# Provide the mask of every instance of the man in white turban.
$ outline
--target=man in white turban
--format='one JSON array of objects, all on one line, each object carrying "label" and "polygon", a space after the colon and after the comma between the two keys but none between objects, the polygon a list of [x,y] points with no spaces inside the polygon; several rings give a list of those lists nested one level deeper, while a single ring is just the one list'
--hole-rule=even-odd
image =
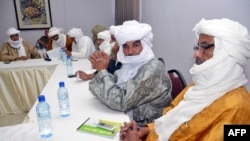
[{"label": "man in white turban", "polygon": [[67,34],[72,40],[73,42],[72,47],[72,51],[70,51],[65,48],[65,50],[66,54],[73,57],[74,58],[87,58],[95,51],[95,47],[91,38],[87,36],[85,36],[80,28],[71,28]]},{"label": "man in white turban", "polygon": [[[114,74],[115,71],[121,68],[121,63],[117,61],[117,53],[119,49],[119,46],[115,39],[114,34],[117,32],[118,26],[116,26],[112,25],[111,27],[110,25],[110,29],[111,39],[110,43],[112,50],[111,48],[111,53],[108,68],[107,66],[107,71],[112,74]],[[91,73],[87,73],[82,70],[78,70],[76,73],[78,77],[79,78],[83,80],[89,80],[93,78],[98,71]],[[93,55],[96,53],[94,52],[92,55]],[[101,33],[99,36],[102,35]],[[112,38],[113,36],[113,40]]]},{"label": "man in white turban", "polygon": [[120,138],[129,141],[139,141],[140,138],[146,137],[146,141],[166,141],[170,140],[183,141],[222,141],[224,134],[228,134],[224,129],[224,125],[237,124],[250,124],[250,95],[248,91],[244,86],[247,82],[244,72],[244,67],[250,56],[250,37],[246,28],[238,22],[223,18],[224,19],[218,19],[208,20],[202,19],[193,29],[198,39],[197,46],[194,47],[194,57],[197,61],[190,70],[192,77],[193,83],[186,88],[175,98],[171,104],[171,107],[167,107],[164,111],[164,115],[158,119],[154,123],[148,124],[146,128],[141,128],[140,133],[135,130],[127,130],[136,126],[137,126],[135,122],[127,123],[121,128],[121,134]]},{"label": "man in white turban", "polygon": [[20,31],[13,27],[12,27],[7,30],[7,34],[9,38],[7,41],[8,42],[3,43],[2,47],[0,51],[0,60],[3,61],[7,61],[24,60],[36,58],[41,58],[41,57],[36,47],[29,42],[25,40],[20,37]]},{"label": "man in white turban", "polygon": [[48,44],[47,51],[54,49],[59,47],[62,48],[66,47],[68,49],[66,50],[72,51],[72,44],[73,42],[71,38],[63,33],[63,29],[61,28],[53,27],[52,26],[49,30],[48,36],[50,37]]},{"label": "man in white turban", "polygon": [[112,52],[111,53],[112,47],[110,43],[111,43],[111,35],[109,30],[105,30],[100,32],[97,34],[97,42],[99,50],[104,52],[108,54],[110,56]]},{"label": "man in white turban", "polygon": [[99,46],[97,43],[98,38],[97,40],[97,34],[102,31],[106,30],[106,27],[102,25],[96,25],[91,29],[92,35],[92,39],[94,44],[96,48],[96,50],[100,50],[99,49],[98,45]]},{"label": "man in white turban", "polygon": [[106,69],[109,62],[109,56],[103,52],[97,52],[93,55],[91,55],[90,60],[98,72],[92,80],[90,81],[89,86],[90,91],[97,97],[99,101],[111,109],[124,112],[132,119],[142,126],[152,121],[162,115],[163,109],[168,106],[172,99],[171,92],[172,87],[170,79],[163,63],[160,62],[154,55],[152,49],[152,41],[153,35],[151,31],[152,30],[150,25],[133,21],[125,21],[119,28],[115,36],[120,47],[117,56],[118,61],[122,63],[122,67],[113,74],[108,73]]}]

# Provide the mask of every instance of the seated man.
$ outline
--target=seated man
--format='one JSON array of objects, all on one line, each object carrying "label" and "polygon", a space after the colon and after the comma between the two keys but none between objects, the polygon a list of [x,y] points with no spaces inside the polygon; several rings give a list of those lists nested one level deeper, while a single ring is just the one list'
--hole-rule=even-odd
[{"label": "seated man", "polygon": [[110,56],[111,56],[112,45],[111,44],[111,35],[109,30],[104,30],[106,31],[99,32],[97,35],[97,40],[98,38],[97,42],[99,49],[99,50],[104,52]]},{"label": "seated man", "polygon": [[87,58],[95,51],[95,47],[91,38],[87,36],[85,36],[80,28],[73,28],[66,34],[73,40],[72,51],[70,51],[65,48],[65,53],[68,55],[73,57],[74,58]]},{"label": "seated man", "polygon": [[47,51],[60,47],[60,48],[65,47],[68,49],[66,50],[72,51],[72,42],[73,42],[71,38],[63,33],[62,29],[61,28],[51,27],[49,30],[48,36],[50,37],[48,44]]},{"label": "seated man", "polygon": [[0,52],[0,60],[3,61],[7,61],[24,60],[37,58],[41,58],[41,57],[36,47],[29,42],[25,40],[23,40],[20,36],[20,31],[16,29],[13,27],[12,27],[7,30],[7,34],[9,37],[9,39],[3,44],[1,49]]},{"label": "seated man", "polygon": [[113,74],[108,73],[106,69],[109,63],[109,56],[102,52],[98,52],[90,58],[92,65],[98,72],[92,80],[90,81],[89,86],[90,91],[96,96],[101,103],[114,110],[125,112],[140,125],[143,125],[161,116],[164,107],[168,106],[172,99],[171,94],[172,84],[164,65],[155,57],[151,48],[152,46],[152,39],[153,35],[151,31],[152,29],[150,25],[136,22],[138,21],[127,21],[120,26],[115,36],[116,39],[119,44],[120,48],[117,54],[118,61],[122,63],[122,68],[118,70]]},{"label": "seated man", "polygon": [[97,39],[98,41],[97,36],[97,34],[102,31],[106,30],[106,27],[105,27],[101,25],[96,25],[92,28],[91,33],[92,31],[92,39],[94,44],[96,48],[96,50],[99,50],[99,45],[97,43]]},{"label": "seated man", "polygon": [[164,115],[158,119],[153,123],[147,125],[147,127],[141,127],[139,131],[137,130],[137,125],[134,121],[130,123],[125,123],[120,132],[120,139],[124,141],[139,141],[143,140],[150,141],[210,141],[223,141],[224,132],[223,129],[224,125],[229,124],[250,124],[250,97],[249,93],[245,87],[247,80],[243,71],[246,64],[250,56],[250,37],[246,28],[237,22],[226,19],[220,19],[206,20],[202,19],[194,28],[198,41],[197,46],[194,47],[194,57],[196,60],[194,65],[190,70],[194,84],[192,84],[183,90],[164,111]]},{"label": "seated man", "polygon": [[44,31],[44,35],[40,37],[37,41],[38,49],[41,49],[45,48],[45,50],[48,46],[48,42],[49,38],[48,36],[49,28],[45,28]]}]

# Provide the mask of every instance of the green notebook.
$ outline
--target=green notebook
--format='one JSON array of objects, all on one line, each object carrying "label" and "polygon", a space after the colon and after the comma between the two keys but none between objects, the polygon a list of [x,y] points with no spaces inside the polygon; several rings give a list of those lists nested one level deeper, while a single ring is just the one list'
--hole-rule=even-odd
[{"label": "green notebook", "polygon": [[118,131],[119,131],[122,124],[123,123],[111,121],[99,119],[89,118],[83,122],[77,129],[77,131],[82,132],[89,133],[95,135],[101,136],[109,138],[114,138],[114,137]]}]

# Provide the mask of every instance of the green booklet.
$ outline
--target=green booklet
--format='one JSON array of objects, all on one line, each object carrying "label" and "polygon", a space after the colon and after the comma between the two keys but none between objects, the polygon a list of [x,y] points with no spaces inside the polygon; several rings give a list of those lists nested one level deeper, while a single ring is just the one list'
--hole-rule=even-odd
[{"label": "green booklet", "polygon": [[114,138],[114,137],[118,131],[119,131],[122,124],[123,123],[111,121],[101,119],[87,118],[77,129],[77,131],[82,132],[88,133],[105,137],[110,138]]}]

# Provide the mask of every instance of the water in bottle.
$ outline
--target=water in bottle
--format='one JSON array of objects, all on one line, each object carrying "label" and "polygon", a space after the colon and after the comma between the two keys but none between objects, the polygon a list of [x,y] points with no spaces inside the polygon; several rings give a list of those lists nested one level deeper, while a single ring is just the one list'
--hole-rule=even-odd
[{"label": "water in bottle", "polygon": [[38,120],[39,133],[42,138],[48,138],[52,136],[52,126],[51,119],[50,108],[49,104],[45,101],[45,97],[44,95],[40,95],[38,98],[39,103],[37,104],[36,108],[37,122]]},{"label": "water in bottle", "polygon": [[57,93],[58,94],[59,108],[60,115],[63,117],[66,117],[70,115],[70,108],[68,95],[68,91],[66,87],[65,86],[64,82],[59,82],[59,87]]},{"label": "water in bottle", "polygon": [[60,55],[61,53],[61,60],[65,66],[66,64],[67,57],[64,49],[62,46],[61,50]]},{"label": "water in bottle", "polygon": [[67,56],[67,74],[68,76],[73,75],[73,68],[72,63],[71,56]]},{"label": "water in bottle", "polygon": [[43,58],[47,58],[47,54],[45,46],[43,46],[42,50]]}]

